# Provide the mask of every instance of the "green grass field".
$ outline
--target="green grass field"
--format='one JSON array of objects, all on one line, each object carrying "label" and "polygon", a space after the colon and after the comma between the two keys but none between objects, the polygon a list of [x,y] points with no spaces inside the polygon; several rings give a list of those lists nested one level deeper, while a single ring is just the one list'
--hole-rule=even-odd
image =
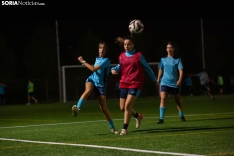
[{"label": "green grass field", "polygon": [[[128,129],[129,135],[124,136],[116,135],[111,133],[102,113],[100,110],[96,100],[88,100],[77,117],[73,117],[71,113],[71,106],[77,102],[46,104],[19,105],[1,106],[0,109],[0,156],[73,156],[77,155],[90,156],[99,155],[108,156],[119,156],[124,155],[128,156],[175,155],[205,155],[209,156],[226,155],[234,155],[234,95],[222,95],[213,100],[206,96],[182,97],[186,122],[181,122],[173,98],[168,98],[165,116],[165,123],[160,125],[156,124],[159,117],[159,97],[138,98],[133,108],[144,115],[140,129],[135,129],[135,119],[132,118]],[[120,130],[123,124],[123,114],[119,109],[119,99],[111,99],[107,101],[108,107],[112,115],[116,128]]]}]

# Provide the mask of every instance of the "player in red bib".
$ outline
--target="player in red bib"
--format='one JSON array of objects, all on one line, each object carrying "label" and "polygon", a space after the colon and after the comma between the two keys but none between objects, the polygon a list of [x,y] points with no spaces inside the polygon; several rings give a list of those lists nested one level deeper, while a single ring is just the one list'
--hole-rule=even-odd
[{"label": "player in red bib", "polygon": [[124,135],[128,134],[127,129],[130,122],[131,116],[134,116],[136,119],[136,128],[139,128],[141,124],[141,120],[143,119],[143,115],[136,112],[133,108],[135,101],[140,94],[143,85],[144,79],[144,72],[146,72],[149,76],[152,81],[156,83],[156,77],[154,73],[147,62],[146,61],[142,54],[134,49],[134,41],[132,37],[127,37],[123,39],[119,37],[117,39],[118,43],[119,43],[123,44],[124,50],[125,51],[121,53],[119,57],[119,64],[115,67],[111,68],[111,73],[114,75],[121,73],[120,84],[120,108],[124,113],[124,124],[121,132],[120,135]]}]

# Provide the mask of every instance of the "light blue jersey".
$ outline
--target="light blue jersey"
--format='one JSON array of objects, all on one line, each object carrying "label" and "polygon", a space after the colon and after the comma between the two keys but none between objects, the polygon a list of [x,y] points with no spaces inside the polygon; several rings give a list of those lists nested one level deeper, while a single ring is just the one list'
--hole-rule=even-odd
[{"label": "light blue jersey", "polygon": [[[149,65],[146,61],[143,55],[141,54],[140,60],[145,72],[147,73],[150,78],[153,82],[156,82],[156,77],[153,71]],[[127,57],[131,57],[136,52],[135,48],[134,50],[127,52],[125,52],[125,54]],[[111,68],[111,70],[115,70],[116,72],[120,72],[120,64],[119,64],[116,66]]]},{"label": "light blue jersey", "polygon": [[107,77],[110,71],[110,60],[108,58],[104,58],[96,57],[96,58],[95,62],[94,67],[97,66],[101,66],[101,68],[91,74],[87,80],[90,79],[92,79],[96,87],[105,87],[105,82],[106,84]]},{"label": "light blue jersey", "polygon": [[5,94],[5,90],[4,86],[0,85],[0,95],[1,95]]},{"label": "light blue jersey", "polygon": [[175,88],[176,88],[180,87],[176,85],[177,81],[178,81],[179,75],[178,70],[182,70],[183,68],[183,66],[180,58],[172,57],[163,57],[162,59],[161,57],[160,64],[160,69],[163,70],[163,74],[160,85],[163,85]]}]

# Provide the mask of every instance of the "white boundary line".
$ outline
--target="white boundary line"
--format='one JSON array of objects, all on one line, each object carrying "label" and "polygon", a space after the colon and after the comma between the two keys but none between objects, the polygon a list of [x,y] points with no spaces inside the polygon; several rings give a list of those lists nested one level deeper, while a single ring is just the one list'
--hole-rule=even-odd
[{"label": "white boundary line", "polygon": [[[76,124],[88,123],[92,122],[90,123],[95,122],[103,122],[107,120],[96,120],[94,121],[90,121],[76,122],[62,123],[46,124],[32,125],[18,126],[4,127],[0,127],[0,129],[4,129],[17,128],[32,127],[47,126],[52,126],[61,125]],[[204,116],[211,115],[226,114],[234,114],[234,112],[228,112],[226,113],[221,113],[205,114],[199,114],[185,115],[188,116]],[[166,118],[177,117],[179,116],[166,116]],[[157,117],[144,117],[144,119],[147,118],[159,118]],[[122,119],[113,119],[114,121],[119,120],[124,120]]]},{"label": "white boundary line", "polygon": [[[100,122],[107,121],[105,120],[96,120],[94,121],[90,121],[76,122],[61,123],[47,124],[32,125],[18,126],[4,127],[0,127],[0,129],[17,128],[32,127],[47,126],[61,125],[74,124],[78,124],[79,123],[80,124],[85,123]],[[116,119],[119,120],[121,119]]]},{"label": "white boundary line", "polygon": [[66,143],[52,142],[35,141],[27,140],[14,139],[0,138],[0,140],[9,141],[19,142],[32,143],[42,144],[57,145],[74,146],[84,147],[97,148],[108,149],[117,150],[128,151],[144,153],[151,153],[160,154],[171,155],[188,156],[203,156],[201,155],[190,154],[182,153],[166,152],[157,151],[145,150],[136,149],[128,148],[121,148],[117,147],[103,146],[93,145],[77,144]]}]

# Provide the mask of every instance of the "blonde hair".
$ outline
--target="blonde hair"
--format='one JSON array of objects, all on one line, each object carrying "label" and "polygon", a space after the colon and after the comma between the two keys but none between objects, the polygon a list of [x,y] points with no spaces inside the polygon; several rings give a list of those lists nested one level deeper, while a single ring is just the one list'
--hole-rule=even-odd
[{"label": "blonde hair", "polygon": [[122,37],[118,37],[115,39],[115,43],[119,44],[123,44],[124,40]]}]

